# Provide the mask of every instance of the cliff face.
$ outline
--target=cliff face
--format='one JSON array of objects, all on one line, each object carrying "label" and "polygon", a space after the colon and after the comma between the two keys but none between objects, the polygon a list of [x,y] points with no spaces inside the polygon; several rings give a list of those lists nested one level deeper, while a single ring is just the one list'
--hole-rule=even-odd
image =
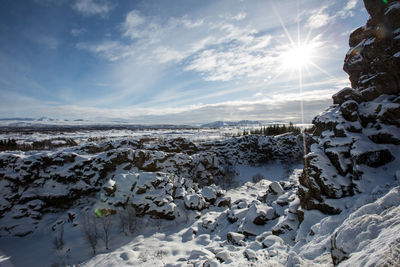
[{"label": "cliff face", "polygon": [[316,143],[312,145],[310,153],[306,156],[303,174],[300,180],[299,196],[302,208],[310,210],[315,209],[331,214],[338,214],[343,208],[334,200],[370,190],[373,183],[383,183],[399,178],[400,136],[400,0],[389,1],[369,0],[363,0],[370,17],[365,26],[358,28],[350,35],[349,42],[350,48],[345,58],[343,70],[348,73],[352,88],[344,88],[333,96],[333,105],[321,114],[314,118],[313,123],[316,128],[314,135]]}]

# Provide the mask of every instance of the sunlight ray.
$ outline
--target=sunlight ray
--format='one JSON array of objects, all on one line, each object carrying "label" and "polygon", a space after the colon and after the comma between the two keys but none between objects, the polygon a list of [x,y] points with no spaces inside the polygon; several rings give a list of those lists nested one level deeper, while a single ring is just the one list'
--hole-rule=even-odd
[{"label": "sunlight ray", "polygon": [[335,77],[329,73],[325,70],[318,66],[318,65],[311,61],[308,62],[308,63],[320,71],[328,76],[328,77],[333,78]]},{"label": "sunlight ray", "polygon": [[271,4],[273,8],[274,12],[278,18],[282,28],[283,28],[284,31],[292,46],[295,46],[295,43],[290,34],[282,19],[282,18],[277,10],[273,1],[271,1]]}]

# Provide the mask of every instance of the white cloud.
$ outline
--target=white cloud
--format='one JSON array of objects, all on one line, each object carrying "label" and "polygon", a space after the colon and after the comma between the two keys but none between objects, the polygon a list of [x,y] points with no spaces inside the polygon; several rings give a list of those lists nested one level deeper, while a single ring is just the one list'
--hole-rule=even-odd
[{"label": "white cloud", "polygon": [[345,7],[336,14],[338,16],[342,18],[345,18],[354,16],[354,14],[352,10],[357,6],[358,2],[358,0],[349,0]]},{"label": "white cloud", "polygon": [[76,1],[72,6],[73,10],[74,9],[85,16],[90,16],[97,15],[106,16],[113,7],[109,1],[107,0],[76,0]]},{"label": "white cloud", "polygon": [[236,16],[233,17],[234,20],[240,21],[246,18],[247,16],[247,14],[243,12],[238,13]]},{"label": "white cloud", "polygon": [[125,29],[124,36],[127,36],[133,39],[141,37],[141,34],[139,29],[138,26],[143,25],[145,22],[145,17],[142,16],[139,11],[135,10],[133,10],[127,14],[125,21],[123,25],[124,29]]},{"label": "white cloud", "polygon": [[60,44],[60,41],[54,37],[53,36],[43,35],[37,35],[33,37],[35,42],[37,42],[37,43],[45,46],[50,49],[57,49]]},{"label": "white cloud", "polygon": [[[229,81],[246,79],[250,82],[263,81],[269,76],[275,76],[280,66],[279,56],[281,52],[280,43],[285,42],[285,37],[279,37],[268,34],[262,33],[250,24],[242,20],[247,16],[243,12],[236,15],[238,21],[226,16],[212,16],[200,18],[196,18],[186,15],[182,17],[171,17],[163,22],[153,17],[145,16],[138,10],[132,10],[126,16],[121,28],[123,40],[117,41],[108,40],[96,44],[82,43],[76,46],[81,49],[85,49],[112,61],[131,59],[146,64],[182,63],[182,69],[186,71],[193,71],[201,74],[204,80],[211,81]],[[321,27],[327,24],[332,18],[323,12],[326,7],[324,7],[314,16],[310,18],[310,27]]]},{"label": "white cloud", "polygon": [[86,29],[84,28],[73,28],[75,29],[71,29],[71,35],[76,36],[78,36],[86,32]]},{"label": "white cloud", "polygon": [[268,55],[267,51],[261,54],[256,53],[257,50],[253,50],[251,46],[236,46],[226,50],[216,50],[212,49],[204,51],[194,58],[194,60],[184,69],[189,70],[193,70],[203,74],[205,79],[211,81],[227,81],[235,79],[262,76],[267,76],[269,70],[271,70],[277,63],[277,57],[273,57],[272,55]]},{"label": "white cloud", "polygon": [[175,21],[177,25],[182,24],[186,27],[189,28],[195,28],[200,26],[203,25],[204,21],[203,19],[193,20],[190,19],[189,16],[185,15],[180,19],[175,19]]},{"label": "white cloud", "polygon": [[326,13],[322,12],[315,14],[308,18],[307,25],[310,28],[320,28],[327,25],[328,24],[335,18],[330,16]]},{"label": "white cloud", "polygon": [[358,2],[358,0],[349,0],[347,4],[344,9],[345,10],[350,10],[356,7],[356,6]]},{"label": "white cloud", "polygon": [[134,52],[130,50],[130,47],[123,44],[118,41],[114,41],[108,40],[98,44],[82,43],[78,43],[76,46],[78,49],[85,50],[92,52],[92,53],[100,55],[110,61],[116,61],[122,58],[124,58],[132,54]]}]

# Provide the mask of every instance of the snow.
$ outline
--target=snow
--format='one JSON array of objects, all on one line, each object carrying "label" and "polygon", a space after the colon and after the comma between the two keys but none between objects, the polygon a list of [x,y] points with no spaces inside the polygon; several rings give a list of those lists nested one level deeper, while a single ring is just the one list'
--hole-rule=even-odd
[{"label": "snow", "polygon": [[[396,177],[385,177],[385,170],[376,170],[364,165],[365,179],[373,180],[376,175],[381,180],[360,187],[361,194],[333,201],[343,209],[342,214],[330,216],[316,211],[304,211],[304,221],[300,224],[297,215],[300,208],[300,201],[297,195],[298,179],[302,171],[302,165],[296,162],[286,162],[276,159],[265,162],[250,162],[261,154],[247,149],[240,150],[235,141],[208,141],[206,146],[213,145],[213,153],[201,152],[203,144],[198,145],[200,152],[189,154],[184,150],[176,152],[160,151],[160,147],[174,148],[174,144],[151,143],[140,149],[123,145],[120,140],[99,144],[98,148],[111,147],[105,151],[90,153],[82,146],[47,152],[6,152],[0,154],[0,159],[10,165],[0,171],[7,178],[0,181],[2,188],[0,207],[6,210],[11,204],[13,183],[26,181],[19,174],[30,175],[32,166],[52,158],[55,164],[41,170],[30,186],[20,188],[19,197],[27,201],[14,206],[1,220],[2,225],[11,227],[1,231],[0,243],[1,255],[17,266],[44,266],[56,263],[75,264],[82,266],[260,266],[289,266],[297,264],[301,266],[329,266],[333,264],[331,254],[332,240],[336,234],[336,246],[345,252],[348,259],[339,263],[356,265],[379,262],[365,256],[364,250],[377,257],[390,258],[392,254],[387,243],[396,248],[398,226],[398,207],[400,203],[398,191],[390,191],[394,184],[399,183],[398,160],[385,165]],[[110,209],[115,211],[110,241],[110,250],[106,249],[102,239],[98,240],[97,254],[93,256],[89,245],[82,237],[82,226],[83,216],[97,209]],[[228,161],[235,175],[226,191],[215,185],[201,186],[194,182],[191,178],[212,168],[222,172]],[[289,136],[282,136],[293,143],[285,147],[279,138],[259,137],[248,137],[241,139],[241,147],[248,143],[257,144],[259,148],[272,147],[277,154],[292,152],[296,139]],[[39,218],[49,198],[62,199],[69,196],[71,192],[80,192],[85,195],[64,211],[55,209]],[[119,212],[129,205],[134,206],[141,215],[135,218],[136,228],[132,233],[126,230],[122,233],[119,223]],[[62,250],[56,250],[52,243],[64,228],[65,244]],[[344,138],[336,141],[327,137],[333,144],[354,142],[353,137]],[[146,171],[135,165],[141,159],[145,168],[154,168],[160,171]],[[101,179],[98,171],[114,166]],[[366,142],[365,147],[372,146],[367,140],[358,138],[359,142]],[[329,176],[329,168],[324,168],[322,175]],[[91,190],[98,190],[93,195],[85,196]],[[252,179],[256,174],[260,174],[262,178]],[[15,237],[11,234],[27,235],[23,237]],[[188,172],[188,167],[199,172]],[[389,147],[392,152],[398,148]],[[338,176],[338,184],[343,183]],[[352,225],[360,225],[356,230]],[[332,147],[332,151],[341,151]],[[349,242],[347,236],[353,237]]]},{"label": "snow", "polygon": [[400,9],[400,3],[396,2],[392,4],[391,4],[387,10],[385,11],[385,15],[386,14],[390,13],[393,9]]}]

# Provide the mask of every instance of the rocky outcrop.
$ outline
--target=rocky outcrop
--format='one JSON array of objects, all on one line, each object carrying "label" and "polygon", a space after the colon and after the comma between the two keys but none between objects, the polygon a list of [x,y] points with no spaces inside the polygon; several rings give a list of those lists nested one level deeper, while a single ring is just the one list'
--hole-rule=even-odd
[{"label": "rocky outcrop", "polygon": [[[301,154],[301,143],[296,136],[289,134],[275,137],[255,136],[247,136],[221,141],[214,141],[196,145],[188,140],[181,138],[166,140],[147,141],[143,140],[120,140],[98,144],[90,143],[82,146],[60,150],[27,152],[4,152],[0,154],[0,235],[16,234],[24,235],[33,231],[40,222],[44,214],[68,210],[81,200],[94,198],[99,194],[108,208],[123,207],[130,205],[134,207],[137,215],[151,215],[167,219],[175,219],[175,200],[182,200],[186,208],[199,211],[214,205],[218,207],[231,207],[231,198],[224,196],[224,191],[215,186],[205,186],[215,183],[220,177],[224,178],[229,166],[265,162],[269,160],[282,160],[299,158]],[[7,223],[1,223],[6,219]]]},{"label": "rocky outcrop", "polygon": [[350,48],[345,58],[343,70],[348,73],[352,88],[344,88],[333,96],[333,106],[312,120],[315,127],[314,138],[316,142],[311,147],[311,151],[305,158],[305,166],[300,182],[299,195],[302,208],[307,209],[316,209],[329,214],[336,214],[341,212],[341,207],[331,200],[350,196],[362,191],[365,183],[370,183],[365,176],[372,168],[384,171],[386,177],[374,177],[383,180],[394,177],[396,168],[390,166],[395,165],[399,155],[400,131],[400,7],[400,1],[384,1],[364,0],[365,7],[370,15],[366,25],[355,30],[350,36],[349,42]]}]

